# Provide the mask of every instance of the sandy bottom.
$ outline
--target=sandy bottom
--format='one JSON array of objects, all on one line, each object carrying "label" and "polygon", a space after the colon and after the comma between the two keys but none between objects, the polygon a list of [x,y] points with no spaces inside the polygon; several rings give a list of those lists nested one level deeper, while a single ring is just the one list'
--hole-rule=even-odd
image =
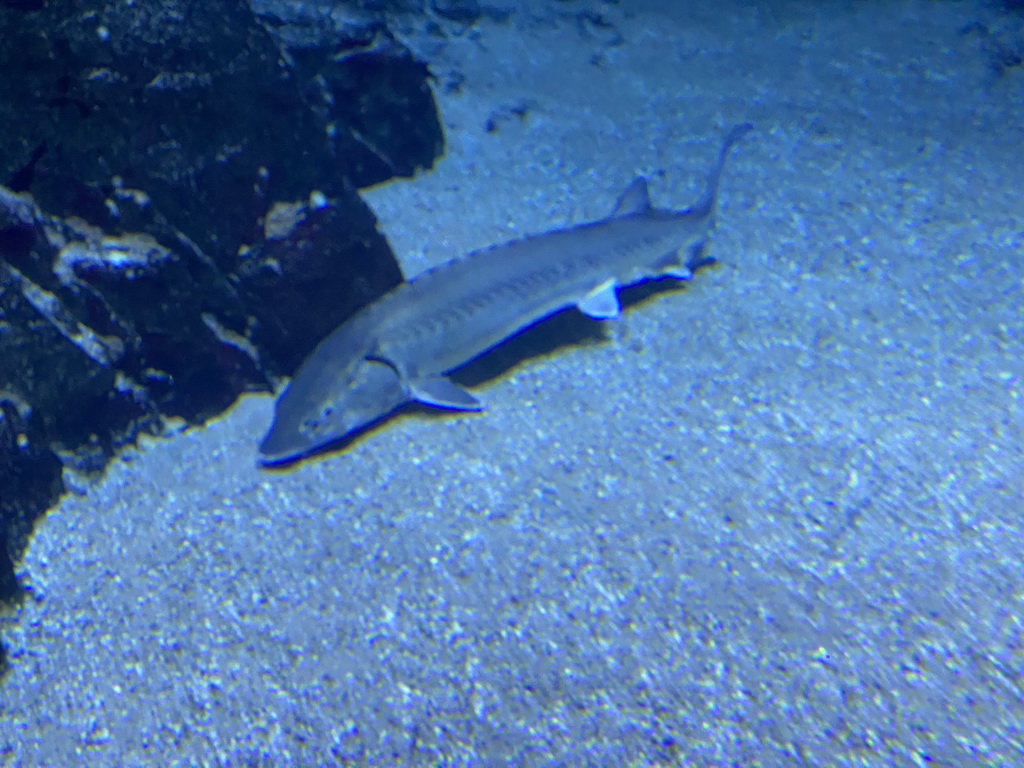
[{"label": "sandy bottom", "polygon": [[31,593],[23,609],[0,626],[13,658],[0,698],[0,762],[6,765],[270,764],[579,765],[1008,765],[1023,760],[1024,386],[1021,153],[1024,142],[1024,69],[994,77],[981,40],[960,30],[977,19],[997,29],[996,12],[961,3],[770,5],[636,1],[596,6],[610,27],[577,18],[581,4],[553,2],[430,48],[450,150],[434,173],[367,192],[408,274],[478,247],[604,216],[634,175],[649,175],[656,206],[680,209],[695,200],[727,126],[749,120],[758,127],[735,152],[724,179],[713,267],[679,289],[656,292],[607,326],[559,317],[534,333],[553,352],[502,362],[500,375],[473,388],[491,406],[485,415],[411,413],[395,418],[342,450],[279,473],[256,468],[256,445],[271,420],[272,397],[250,396],[216,424],[142,446],[43,521],[22,570]]}]

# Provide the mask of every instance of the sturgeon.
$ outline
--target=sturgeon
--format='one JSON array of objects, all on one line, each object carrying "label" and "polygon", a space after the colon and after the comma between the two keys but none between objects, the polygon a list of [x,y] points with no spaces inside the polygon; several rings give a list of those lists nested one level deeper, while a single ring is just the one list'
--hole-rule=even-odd
[{"label": "sturgeon", "polygon": [[450,380],[446,375],[550,315],[573,305],[591,318],[608,319],[620,314],[617,288],[659,278],[690,279],[693,269],[706,261],[700,251],[713,228],[720,178],[729,150],[753,126],[736,125],[724,140],[701,199],[690,208],[677,211],[653,208],[645,178],[637,178],[622,194],[610,216],[601,220],[532,236],[480,250],[425,271],[360,310],[325,338],[301,365],[275,404],[273,423],[259,448],[263,464],[290,462],[337,443],[413,401],[448,409],[477,411],[485,409],[479,398]]}]

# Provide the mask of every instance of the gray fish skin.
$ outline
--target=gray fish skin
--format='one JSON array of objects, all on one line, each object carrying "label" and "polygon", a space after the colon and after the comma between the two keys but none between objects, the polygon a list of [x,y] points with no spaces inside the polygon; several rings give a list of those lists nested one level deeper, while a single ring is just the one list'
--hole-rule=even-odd
[{"label": "gray fish skin", "polygon": [[261,461],[270,464],[295,460],[336,442],[381,419],[406,403],[417,401],[437,407],[464,410],[483,410],[483,406],[471,393],[457,386],[445,376],[531,325],[571,305],[590,316],[603,319],[619,314],[616,288],[665,277],[689,280],[694,259],[713,228],[719,181],[728,151],[752,126],[745,124],[734,127],[725,139],[701,201],[682,211],[652,209],[645,179],[639,178],[626,189],[609,218],[483,249],[424,272],[361,310],[323,340],[304,362],[277,401],[273,423],[260,446]]}]

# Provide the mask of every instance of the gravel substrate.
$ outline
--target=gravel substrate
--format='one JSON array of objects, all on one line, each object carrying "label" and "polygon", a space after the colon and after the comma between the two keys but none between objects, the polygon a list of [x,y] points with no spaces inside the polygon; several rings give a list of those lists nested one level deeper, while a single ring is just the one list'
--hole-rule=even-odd
[{"label": "gravel substrate", "polygon": [[534,3],[505,25],[485,19],[475,31],[429,46],[450,150],[435,172],[366,193],[409,274],[477,247],[604,216],[634,175],[648,174],[656,206],[679,209],[696,199],[725,130],[748,119],[757,126],[735,151],[724,178],[713,266],[685,285],[639,299],[613,324],[561,316],[531,333],[540,355],[499,360],[497,376],[471,386],[490,406],[486,414],[405,413],[339,451],[276,473],[257,468],[255,448],[273,413],[270,395],[251,396],[209,427],[146,443],[44,519],[22,568],[32,593],[21,611],[0,623],[13,665],[0,690],[0,762],[6,765],[812,765],[1007,765],[1024,763],[1024,591],[1024,267],[1024,212],[1020,168],[1024,138],[1024,69],[993,75],[983,41],[960,31],[975,20],[997,29],[998,12],[969,3],[736,4],[636,1],[592,5],[611,26],[580,19],[581,3]]}]

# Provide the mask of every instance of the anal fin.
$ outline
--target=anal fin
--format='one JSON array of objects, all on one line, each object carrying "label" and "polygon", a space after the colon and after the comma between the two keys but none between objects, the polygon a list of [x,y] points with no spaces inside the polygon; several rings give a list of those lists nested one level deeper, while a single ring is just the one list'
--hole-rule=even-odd
[{"label": "anal fin", "polygon": [[681,280],[689,280],[693,278],[693,273],[688,263],[683,263],[680,251],[673,251],[666,255],[653,266],[659,276],[675,278]]}]

